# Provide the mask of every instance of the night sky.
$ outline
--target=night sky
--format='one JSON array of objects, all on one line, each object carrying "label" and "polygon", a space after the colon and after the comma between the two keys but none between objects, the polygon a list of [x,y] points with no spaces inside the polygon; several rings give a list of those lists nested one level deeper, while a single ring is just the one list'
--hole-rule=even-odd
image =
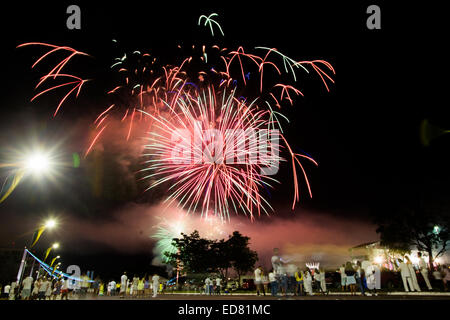
[{"label": "night sky", "polygon": [[[293,194],[291,178],[288,166],[283,166],[277,178],[283,183],[269,194],[275,211],[272,217],[259,219],[256,226],[244,218],[241,232],[257,238],[259,226],[270,233],[270,224],[279,232],[301,230],[302,222],[318,226],[319,237],[311,233],[302,238],[284,240],[291,246],[310,244],[333,244],[350,246],[377,239],[372,222],[374,214],[395,202],[425,192],[435,199],[444,199],[450,192],[449,147],[450,135],[439,136],[426,148],[421,142],[420,127],[425,118],[435,127],[450,129],[450,118],[446,116],[445,81],[437,78],[448,71],[444,58],[448,56],[440,26],[443,20],[436,16],[425,24],[420,16],[431,16],[431,11],[404,5],[398,9],[381,2],[382,30],[366,29],[366,7],[373,2],[338,3],[317,1],[312,4],[300,1],[296,4],[260,4],[239,8],[236,2],[221,2],[221,6],[202,5],[190,1],[179,7],[167,2],[157,5],[150,1],[115,4],[59,1],[51,5],[40,2],[28,5],[15,3],[5,11],[0,23],[3,31],[1,56],[2,76],[0,151],[2,157],[7,157],[11,150],[25,148],[34,141],[44,141],[48,147],[57,146],[63,160],[70,163],[73,152],[83,154],[87,146],[92,122],[106,105],[105,89],[114,86],[109,71],[110,63],[125,50],[152,51],[165,62],[181,62],[176,50],[178,43],[186,46],[219,43],[226,47],[244,46],[249,49],[259,46],[273,47],[298,60],[323,59],[331,63],[337,71],[328,93],[317,76],[302,77],[300,86],[306,97],[296,98],[294,107],[286,106],[285,113],[291,122],[287,127],[287,138],[296,150],[310,154],[320,166],[305,165],[311,183],[313,198],[309,199],[304,182],[300,178],[301,198],[293,213],[290,209]],[[149,265],[152,258],[152,243],[148,236],[151,227],[148,216],[156,213],[161,195],[154,192],[143,193],[143,186],[133,175],[139,168],[137,159],[125,148],[105,144],[102,160],[103,179],[100,195],[92,191],[92,159],[83,159],[80,168],[65,168],[56,182],[24,181],[1,206],[0,246],[22,248],[31,238],[30,230],[49,215],[56,215],[61,221],[61,228],[45,235],[36,250],[43,250],[54,240],[61,242],[65,264],[74,264],[103,273],[117,274],[130,265]],[[66,45],[90,54],[94,58],[74,62],[68,69],[95,80],[86,84],[77,100],[70,97],[56,117],[52,118],[59,96],[50,94],[29,102],[40,73],[29,68],[43,50],[39,48],[16,48],[20,43],[33,41]],[[198,16],[216,12],[225,35],[212,38],[208,28],[197,26]],[[82,13],[82,30],[66,30],[67,5],[79,3]],[[270,249],[270,243],[258,244],[255,238],[255,246]],[[121,45],[118,49],[112,45],[112,39],[117,39]],[[119,160],[127,163],[126,170],[116,164]],[[275,233],[273,243],[284,244]],[[123,232],[128,233],[123,241],[116,241]],[[127,213],[136,223],[126,222]]]}]

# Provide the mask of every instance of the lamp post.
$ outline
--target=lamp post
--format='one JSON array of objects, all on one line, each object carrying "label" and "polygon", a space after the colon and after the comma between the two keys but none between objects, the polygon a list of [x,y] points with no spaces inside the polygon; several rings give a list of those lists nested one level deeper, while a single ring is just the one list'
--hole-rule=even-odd
[{"label": "lamp post", "polygon": [[[42,225],[39,228],[36,232],[36,236],[31,246],[32,247],[36,244],[43,232],[47,229],[51,229],[55,227],[57,222],[53,219],[49,219]],[[18,272],[17,277],[17,285],[20,285],[21,280],[26,267],[27,247],[25,246]],[[34,260],[33,263],[31,270],[30,275],[32,275],[34,264]]]}]

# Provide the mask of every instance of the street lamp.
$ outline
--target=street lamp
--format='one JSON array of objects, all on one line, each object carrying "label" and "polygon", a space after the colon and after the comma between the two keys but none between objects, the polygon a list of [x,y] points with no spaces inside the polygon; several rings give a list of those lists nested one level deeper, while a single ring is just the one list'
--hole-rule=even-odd
[{"label": "street lamp", "polygon": [[437,225],[435,225],[433,229],[433,233],[436,235],[440,233],[440,227]]},{"label": "street lamp", "polygon": [[[42,234],[46,229],[50,229],[54,228],[57,224],[56,220],[51,218],[50,218],[36,230],[35,234],[34,232],[32,243],[30,247],[31,248],[36,244]],[[26,266],[27,247],[25,246],[17,277],[17,283],[19,286],[24,271]],[[34,260],[31,268],[30,275],[32,274],[34,266]]]},{"label": "street lamp", "polygon": [[50,267],[52,267],[55,261],[61,257],[59,255],[57,256],[56,257],[52,259],[52,261],[50,265]]}]

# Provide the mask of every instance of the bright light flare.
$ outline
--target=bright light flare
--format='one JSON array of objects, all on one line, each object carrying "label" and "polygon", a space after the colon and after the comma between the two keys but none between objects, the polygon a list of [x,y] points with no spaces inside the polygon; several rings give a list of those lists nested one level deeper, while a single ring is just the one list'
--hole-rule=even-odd
[{"label": "bright light flare", "polygon": [[56,225],[56,220],[52,219],[48,220],[47,220],[45,224],[45,228],[47,229],[51,229],[55,227]]},{"label": "bright light flare", "polygon": [[34,174],[40,174],[45,173],[49,171],[51,167],[51,163],[49,158],[48,155],[46,155],[42,153],[34,153],[27,158],[24,165],[25,170]]}]

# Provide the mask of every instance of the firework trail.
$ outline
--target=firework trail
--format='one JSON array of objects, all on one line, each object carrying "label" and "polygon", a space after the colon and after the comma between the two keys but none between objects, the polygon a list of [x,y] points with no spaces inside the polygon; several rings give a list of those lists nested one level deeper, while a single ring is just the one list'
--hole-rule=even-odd
[{"label": "firework trail", "polygon": [[[168,195],[165,201],[168,205],[175,204],[188,212],[200,211],[205,218],[212,214],[229,221],[231,213],[243,213],[252,219],[261,213],[270,214],[271,205],[261,192],[279,182],[269,174],[264,174],[264,168],[270,167],[273,162],[289,162],[292,169],[294,194],[292,209],[299,200],[299,189],[297,169],[300,168],[310,196],[312,195],[305,169],[300,160],[305,159],[317,165],[312,158],[294,152],[283,134],[282,121],[290,122],[282,113],[283,104],[294,105],[294,99],[305,94],[297,87],[299,70],[319,77],[328,92],[335,71],[331,64],[323,60],[301,61],[292,59],[275,48],[261,47],[254,48],[259,54],[251,52],[240,46],[235,49],[222,48],[218,45],[184,47],[178,45],[180,60],[163,66],[154,55],[136,50],[122,53],[112,61],[110,71],[119,76],[118,84],[104,91],[110,100],[93,122],[94,133],[85,153],[86,158],[103,136],[117,129],[115,119],[121,119],[120,124],[126,128],[125,141],[137,137],[141,138],[147,131],[142,174],[149,182],[148,190],[156,187],[168,189]],[[32,100],[48,92],[65,87],[71,88],[60,101],[55,111],[54,116],[69,96],[75,92],[77,97],[86,79],[61,72],[74,56],[89,56],[70,47],[35,42],[18,46],[38,45],[48,47],[49,51],[36,60],[33,67],[57,51],[67,53],[66,57],[55,65],[38,83],[37,87],[48,81],[60,79],[67,81],[42,91],[35,95]],[[255,130],[262,132],[276,131],[274,139],[280,141],[279,145],[258,139],[235,150],[225,149],[219,157],[215,146],[217,139],[213,134],[204,134],[214,129],[226,138],[228,130],[248,132]],[[205,153],[207,161],[200,163],[186,163],[186,155],[175,155],[172,148],[189,143],[188,138],[197,134],[201,137],[199,144],[194,146],[191,154],[194,158]],[[198,23],[210,28],[213,37],[213,25],[223,34],[221,26],[213,19],[217,14],[199,16]],[[229,164],[222,160],[237,156],[248,161]],[[265,149],[270,150],[269,155],[258,155],[258,161],[251,160],[256,152]],[[291,77],[290,83],[276,79],[286,79],[285,74]],[[189,134],[184,135],[176,134],[180,129]],[[253,90],[255,83],[259,90]],[[174,133],[179,142],[174,141]]]}]

